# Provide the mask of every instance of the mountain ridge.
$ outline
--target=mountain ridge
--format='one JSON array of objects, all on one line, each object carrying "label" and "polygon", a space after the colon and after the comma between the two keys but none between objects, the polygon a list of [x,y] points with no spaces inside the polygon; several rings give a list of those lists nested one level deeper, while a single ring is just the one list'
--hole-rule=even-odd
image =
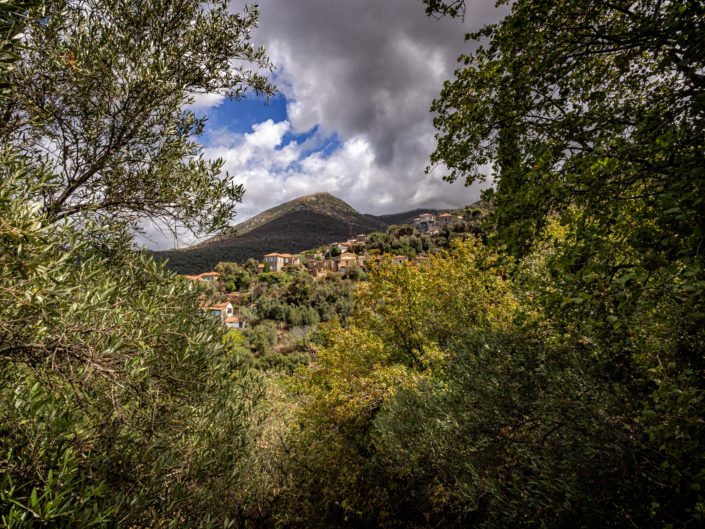
[{"label": "mountain ridge", "polygon": [[375,227],[381,229],[386,228],[386,224],[372,216],[363,215],[342,200],[326,192],[318,192],[293,199],[268,209],[226,230],[222,233],[186,249],[187,250],[217,244],[222,240],[240,237],[249,233],[261,226],[276,220],[292,211],[311,211],[325,214],[342,222],[351,223],[357,220],[359,224],[365,224],[361,217],[368,217]]},{"label": "mountain ridge", "polygon": [[408,224],[422,212],[435,213],[441,211],[435,208],[420,208],[404,212],[377,216],[360,213],[342,200],[326,192],[321,192],[303,196],[278,205],[234,226],[207,240],[187,248],[152,252],[156,259],[167,260],[167,266],[176,273],[193,274],[209,271],[219,262],[234,262],[243,263],[250,258],[261,260],[264,255],[272,252],[295,253],[347,239],[357,234],[384,231],[392,224]]}]

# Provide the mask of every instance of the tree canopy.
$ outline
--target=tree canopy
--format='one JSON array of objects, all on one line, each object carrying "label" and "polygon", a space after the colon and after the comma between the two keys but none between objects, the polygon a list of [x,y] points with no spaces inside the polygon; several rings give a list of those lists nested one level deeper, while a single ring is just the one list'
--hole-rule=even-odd
[{"label": "tree canopy", "polygon": [[231,98],[242,98],[250,88],[255,94],[268,96],[274,90],[261,72],[271,67],[264,51],[251,43],[251,30],[257,26],[257,7],[247,7],[242,13],[231,10],[228,1],[200,2],[194,0],[132,1],[82,0],[77,2],[62,0],[46,4],[42,16],[30,17],[26,32],[26,46],[19,50],[19,60],[11,73],[12,95],[0,114],[0,137],[26,156],[29,164],[53,176],[48,186],[37,196],[48,219],[56,220],[92,217],[136,223],[145,218],[206,233],[228,225],[244,190],[227,175],[221,175],[223,160],[205,160],[196,139],[206,123],[185,106],[201,93],[218,93]]},{"label": "tree canopy", "polygon": [[0,520],[3,527],[220,527],[232,525],[242,509],[234,490],[261,386],[222,345],[222,331],[214,320],[199,311],[199,290],[132,248],[134,222],[145,216],[171,219],[193,229],[211,229],[228,220],[241,189],[219,175],[220,162],[203,161],[192,135],[200,131],[204,123],[182,107],[199,91],[219,91],[238,98],[246,86],[263,93],[272,91],[261,75],[246,68],[269,65],[262,51],[249,45],[249,31],[256,23],[256,9],[232,14],[226,2],[210,3],[168,1],[134,1],[1,2],[0,69],[4,83],[0,101],[0,467]]},{"label": "tree canopy", "polygon": [[[705,44],[705,4],[700,1],[605,1],[522,0],[511,3],[511,14],[467,37],[480,43],[478,50],[460,57],[461,65],[433,105],[438,145],[430,160],[448,167],[447,181],[464,180],[467,185],[493,177],[494,185],[486,194],[496,210],[489,221],[494,231],[491,242],[529,266],[530,257],[557,223],[565,228],[545,265],[548,275],[535,285],[534,299],[549,311],[563,333],[591,346],[595,366],[603,364],[603,375],[642,407],[637,429],[653,452],[643,455],[655,523],[683,525],[702,518],[703,457],[699,447],[705,375],[705,260],[704,255],[705,201],[705,102],[702,49]],[[461,9],[464,3],[427,2],[428,8],[442,14],[449,5]]]}]

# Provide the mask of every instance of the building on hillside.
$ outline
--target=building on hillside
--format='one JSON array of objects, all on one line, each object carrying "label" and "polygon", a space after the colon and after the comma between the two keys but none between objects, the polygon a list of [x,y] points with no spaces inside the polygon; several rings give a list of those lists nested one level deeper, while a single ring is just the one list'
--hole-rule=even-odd
[{"label": "building on hillside", "polygon": [[232,329],[243,329],[246,327],[246,323],[244,319],[240,316],[232,315],[234,316],[229,316],[224,319],[224,324],[227,328]]},{"label": "building on hillside", "polygon": [[423,255],[418,255],[414,258],[413,262],[418,265],[423,264],[425,264],[429,262],[429,258],[427,256]]},{"label": "building on hillside", "polygon": [[284,265],[284,258],[280,253],[276,253],[265,254],[264,259],[265,263],[269,265],[270,271],[275,272],[279,272],[283,269]]},{"label": "building on hillside", "polygon": [[329,269],[320,267],[322,268],[315,267],[317,268],[308,268],[307,271],[314,279],[321,279],[327,277]]},{"label": "building on hillside", "polygon": [[430,233],[438,231],[438,224],[436,221],[435,216],[431,213],[423,213],[418,217],[413,220],[413,225],[419,232],[424,233]]},{"label": "building on hillside", "polygon": [[265,266],[264,264],[258,264],[256,270],[256,274],[260,274],[264,272]]},{"label": "building on hillside", "polygon": [[204,312],[208,312],[212,315],[218,318],[222,321],[227,317],[233,316],[233,305],[229,302],[220,302],[222,303],[204,304],[200,305],[200,310]]},{"label": "building on hillside", "polygon": [[301,256],[286,253],[281,255],[284,259],[284,267],[293,267],[301,265]]},{"label": "building on hillside", "polygon": [[335,262],[332,260],[328,260],[314,261],[310,260],[307,265],[307,269],[310,271],[327,270],[335,270]]},{"label": "building on hillside", "polygon": [[192,281],[213,282],[219,280],[219,274],[216,272],[207,272],[195,276],[189,275],[185,275],[184,277]]},{"label": "building on hillside", "polygon": [[447,213],[439,216],[438,223],[440,227],[451,226],[460,220],[462,220],[462,217],[457,216]]},{"label": "building on hillside", "polygon": [[369,268],[367,264],[369,257],[368,255],[359,255],[361,256],[357,256],[357,263],[365,272],[369,272]]},{"label": "building on hillside", "polygon": [[350,253],[344,253],[335,258],[336,266],[337,271],[344,272],[349,265],[353,263],[357,263],[357,255]]},{"label": "building on hillside", "polygon": [[368,238],[366,234],[357,234],[355,239],[358,244],[364,244],[368,242]]},{"label": "building on hillside", "polygon": [[347,252],[349,246],[347,243],[337,242],[332,242],[334,243],[330,243],[329,248],[331,250],[335,248],[341,252],[342,253]]},{"label": "building on hillside", "polygon": [[403,255],[397,255],[392,258],[392,263],[395,265],[401,264],[408,261],[408,257]]},{"label": "building on hillside", "polygon": [[301,262],[299,256],[286,253],[282,254],[278,253],[271,253],[264,256],[264,260],[270,267],[270,271],[279,272],[287,267],[300,265]]}]

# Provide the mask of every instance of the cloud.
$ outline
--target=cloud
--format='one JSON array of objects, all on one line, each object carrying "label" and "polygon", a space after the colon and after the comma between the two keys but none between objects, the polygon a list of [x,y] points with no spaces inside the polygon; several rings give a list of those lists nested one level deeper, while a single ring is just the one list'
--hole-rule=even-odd
[{"label": "cloud", "polygon": [[269,120],[253,126],[253,132],[244,134],[220,133],[217,144],[206,149],[205,156],[225,160],[225,170],[246,188],[245,200],[239,210],[239,220],[243,220],[279,203],[310,193],[325,191],[342,198],[362,212],[378,214],[397,212],[421,206],[454,207],[466,204],[476,193],[464,189],[462,185],[439,184],[437,174],[412,174],[409,168],[409,177],[414,183],[413,189],[404,189],[404,179],[399,177],[398,165],[380,164],[374,146],[364,134],[349,137],[330,153],[316,147],[328,141],[324,136],[318,135],[290,141],[284,141],[296,129],[289,121],[277,122]]},{"label": "cloud", "polygon": [[194,94],[192,103],[187,108],[195,112],[221,105],[226,98],[226,96],[215,93],[208,93],[204,94]]},{"label": "cloud", "polygon": [[[322,135],[337,134],[341,140],[340,152],[332,153],[329,158],[306,160],[304,173],[288,174],[280,178],[278,195],[289,197],[291,188],[332,192],[364,212],[387,213],[423,206],[446,206],[461,205],[479,196],[479,189],[447,184],[441,180],[445,170],[440,167],[429,175],[423,173],[435,144],[430,105],[439,94],[444,81],[452,77],[457,57],[470,49],[463,36],[468,32],[499,19],[507,8],[494,8],[494,0],[469,0],[465,23],[447,18],[438,20],[425,16],[423,3],[404,0],[359,0],[355,2],[332,2],[328,0],[269,0],[261,5],[260,25],[254,38],[266,47],[278,69],[275,82],[288,99],[287,116],[292,133],[303,133],[317,126]],[[241,209],[243,217],[265,205],[254,202],[260,198],[252,192]],[[294,184],[292,178],[303,178],[302,182]]]},{"label": "cloud", "polygon": [[238,222],[286,200],[317,191],[329,191],[362,212],[377,214],[398,212],[419,207],[458,207],[479,198],[480,188],[442,182],[444,167],[436,167],[429,175],[424,172],[435,143],[430,107],[446,79],[452,78],[459,54],[468,52],[473,44],[464,43],[465,33],[499,20],[508,7],[494,8],[494,0],[469,0],[465,23],[447,18],[438,20],[425,16],[422,1],[396,0],[358,0],[351,2],[324,0],[269,0],[260,4],[260,26],[252,35],[257,44],[264,45],[278,69],[273,80],[287,100],[285,120],[255,120],[249,133],[236,133],[228,128],[225,110],[218,97],[199,97],[195,104],[206,110],[221,129],[208,129],[204,139],[206,156],[225,158],[227,171],[246,188],[245,198],[238,210]]}]

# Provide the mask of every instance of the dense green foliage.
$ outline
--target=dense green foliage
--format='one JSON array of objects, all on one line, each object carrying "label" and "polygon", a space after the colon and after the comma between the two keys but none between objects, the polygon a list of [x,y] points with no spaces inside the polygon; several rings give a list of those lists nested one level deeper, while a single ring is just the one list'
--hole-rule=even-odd
[{"label": "dense green foliage", "polygon": [[[467,57],[435,103],[438,146],[431,160],[450,167],[449,180],[464,179],[468,184],[486,178],[482,168],[491,164],[497,177],[495,189],[489,193],[496,208],[494,242],[523,260],[555,218],[566,228],[566,234],[545,265],[550,274],[534,286],[533,299],[551,314],[561,332],[587,347],[585,354],[604,371],[598,380],[611,384],[631,404],[622,420],[635,423],[633,437],[646,443],[648,452],[635,457],[642,470],[638,481],[649,493],[639,502],[624,501],[624,512],[648,510],[653,525],[680,526],[703,520],[705,465],[702,451],[705,367],[705,263],[703,259],[705,206],[705,100],[702,56],[705,4],[699,1],[560,1],[528,0],[513,3],[509,17],[468,37],[484,41],[486,45]],[[439,8],[439,2],[426,2],[430,9]]]},{"label": "dense green foliage", "polygon": [[[216,178],[219,165],[198,161],[198,147],[189,137],[197,123],[179,110],[187,91],[244,86],[263,89],[260,78],[243,71],[233,77],[221,71],[235,57],[264,58],[247,44],[247,29],[254,24],[256,12],[233,16],[222,6],[203,11],[198,2],[53,2],[41,10],[34,2],[2,2],[2,71],[8,87],[0,100],[0,352],[0,520],[3,527],[222,527],[238,517],[242,507],[235,493],[252,420],[262,387],[223,346],[219,326],[197,310],[199,291],[131,248],[131,229],[139,215],[165,214],[195,229],[211,226],[211,220],[190,216],[199,201],[218,223],[229,214],[219,206],[234,188]],[[175,203],[169,192],[190,188],[197,196],[193,204]],[[201,47],[205,34],[213,42],[189,64],[184,58]],[[196,76],[201,59],[210,68],[203,79],[184,80],[180,75]],[[47,144],[57,145],[57,151],[45,151]],[[13,39],[24,30],[26,40]]]},{"label": "dense green foliage", "polygon": [[[237,503],[227,499],[237,478],[238,455],[245,445],[248,409],[256,402],[257,384],[245,376],[231,376],[237,365],[229,362],[213,320],[197,313],[197,292],[141,255],[115,248],[108,256],[95,251],[74,230],[48,222],[29,198],[49,179],[30,182],[19,158],[3,157],[4,180],[0,189],[0,242],[3,258],[0,280],[0,360],[0,464],[3,469],[0,506],[5,527],[67,527],[123,524],[146,525],[175,523],[206,526],[237,514]],[[104,236],[115,242],[115,233]]]},{"label": "dense green foliage", "polygon": [[[431,160],[449,167],[449,179],[482,180],[483,167],[492,166],[496,184],[483,207],[454,212],[464,219],[432,236],[418,233],[400,217],[386,232],[372,232],[364,249],[388,254],[365,273],[358,266],[317,279],[298,271],[256,273],[256,263],[218,259],[219,282],[200,286],[174,276],[143,254],[131,250],[131,229],[140,216],[165,215],[195,230],[221,225],[233,210],[221,200],[240,196],[228,183],[211,185],[220,163],[202,161],[192,136],[203,124],[180,109],[193,90],[223,90],[236,97],[243,85],[267,92],[264,80],[248,71],[221,71],[233,56],[268,65],[263,55],[249,45],[247,30],[256,22],[256,10],[233,15],[222,2],[207,9],[192,1],[108,2],[53,2],[44,13],[37,2],[2,2],[0,68],[9,80],[1,92],[0,209],[0,520],[5,527],[384,527],[388,528],[627,527],[687,528],[705,524],[705,391],[704,150],[703,47],[704,2],[516,0],[507,18],[472,35],[485,45],[467,58],[434,104],[439,145]],[[233,301],[248,327],[227,332],[197,308],[212,296]],[[426,0],[428,14],[463,16],[464,1]],[[193,203],[173,202],[170,193],[195,183]],[[389,254],[421,255],[429,259],[393,265]],[[65,148],[50,156],[41,151],[45,141]],[[26,48],[15,37],[27,29]]]},{"label": "dense green foliage", "polygon": [[[271,422],[280,441],[259,454],[260,473],[278,495],[267,511],[271,525],[322,527],[692,527],[704,524],[705,325],[703,241],[705,159],[703,74],[704,2],[520,0],[511,4],[511,15],[469,37],[485,44],[463,62],[434,105],[439,145],[431,160],[449,167],[449,180],[483,181],[490,166],[497,186],[486,197],[494,212],[484,229],[496,254],[476,242],[454,243],[454,257],[439,252],[423,265],[382,265],[359,292],[346,326],[332,325],[316,366],[295,378],[281,398],[284,420]],[[417,244],[402,225],[370,236],[370,246],[392,251],[396,235]],[[462,17],[465,2],[428,0],[428,12]]]}]

